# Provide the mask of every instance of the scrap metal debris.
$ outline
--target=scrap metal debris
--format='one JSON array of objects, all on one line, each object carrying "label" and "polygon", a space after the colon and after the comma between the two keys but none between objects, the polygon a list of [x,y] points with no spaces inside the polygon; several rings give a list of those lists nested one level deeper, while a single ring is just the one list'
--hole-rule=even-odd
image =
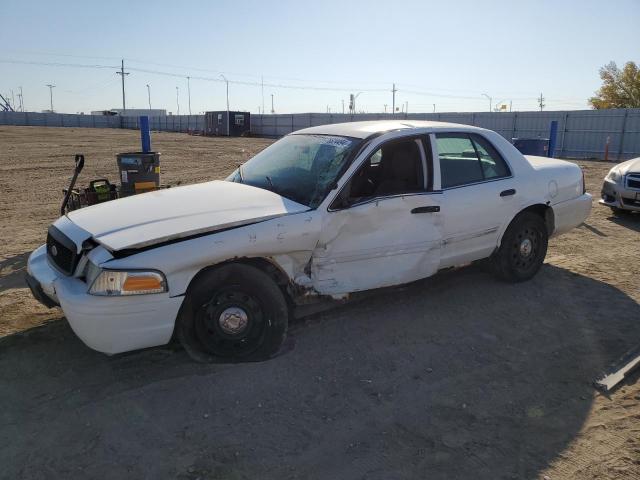
[{"label": "scrap metal debris", "polygon": [[620,360],[615,363],[608,373],[596,380],[594,383],[595,388],[605,393],[609,393],[621,382],[632,374],[636,369],[640,367],[640,345],[625,354]]}]

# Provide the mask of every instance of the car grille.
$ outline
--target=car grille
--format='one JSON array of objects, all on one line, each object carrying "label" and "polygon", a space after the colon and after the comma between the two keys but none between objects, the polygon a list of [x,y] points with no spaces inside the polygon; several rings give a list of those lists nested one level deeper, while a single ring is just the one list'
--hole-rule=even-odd
[{"label": "car grille", "polygon": [[636,173],[632,174],[628,174],[626,178],[626,184],[627,188],[636,189],[640,190],[640,174],[634,174]]},{"label": "car grille", "polygon": [[48,231],[46,247],[49,261],[54,265],[63,273],[71,276],[74,272],[80,257],[77,253],[76,247],[73,241],[52,225]]},{"label": "car grille", "polygon": [[640,200],[637,200],[629,198],[621,197],[623,205],[624,204],[625,205],[637,207],[640,207]]}]

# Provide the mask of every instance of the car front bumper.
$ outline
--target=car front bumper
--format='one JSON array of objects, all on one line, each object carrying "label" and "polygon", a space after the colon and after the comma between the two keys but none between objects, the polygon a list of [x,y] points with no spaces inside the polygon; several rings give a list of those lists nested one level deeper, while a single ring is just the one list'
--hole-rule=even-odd
[{"label": "car front bumper", "polygon": [[615,208],[632,211],[636,211],[640,212],[640,190],[627,188],[624,184],[624,182],[616,183],[606,180],[603,183],[599,204]]},{"label": "car front bumper", "polygon": [[63,275],[48,264],[46,249],[44,245],[34,251],[29,258],[27,268],[27,281],[36,299],[48,307],[60,305],[74,333],[90,348],[104,353],[111,354],[161,345],[168,343],[173,333],[175,322],[183,297],[170,297],[169,293],[133,296],[113,297],[89,295],[87,284],[81,279]]}]

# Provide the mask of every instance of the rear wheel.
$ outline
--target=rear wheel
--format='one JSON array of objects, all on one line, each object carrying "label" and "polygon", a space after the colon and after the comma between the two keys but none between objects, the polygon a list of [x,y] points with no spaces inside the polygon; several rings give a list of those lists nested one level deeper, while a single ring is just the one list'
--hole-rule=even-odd
[{"label": "rear wheel", "polygon": [[181,343],[192,358],[198,361],[253,361],[266,359],[276,354],[285,338],[288,322],[288,307],[283,294],[272,278],[261,270],[252,266],[241,264],[227,264],[204,273],[190,287],[177,321],[177,335]]},{"label": "rear wheel", "polygon": [[541,267],[545,258],[548,244],[548,234],[545,222],[539,215],[529,212],[525,212],[520,214],[514,219],[505,232],[499,249],[491,258],[493,268],[498,277],[508,282],[519,282],[531,279]]}]

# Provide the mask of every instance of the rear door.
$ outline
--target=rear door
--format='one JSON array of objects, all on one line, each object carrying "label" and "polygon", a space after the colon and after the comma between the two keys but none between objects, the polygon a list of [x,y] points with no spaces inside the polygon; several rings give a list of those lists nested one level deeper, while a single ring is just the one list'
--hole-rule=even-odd
[{"label": "rear door", "polygon": [[433,166],[429,141],[427,136],[412,136],[390,141],[383,144],[364,160],[334,200],[325,216],[319,243],[312,256],[311,275],[315,289],[324,294],[338,294],[400,284],[426,277],[436,272],[439,268],[442,218],[440,212],[440,194],[433,191]]},{"label": "rear door", "polygon": [[489,256],[496,247],[502,226],[512,218],[516,211],[518,202],[513,175],[507,163],[491,143],[483,135],[472,133],[439,133],[433,136],[439,163],[442,194],[442,213],[444,220],[443,230],[442,267],[457,265]]}]

